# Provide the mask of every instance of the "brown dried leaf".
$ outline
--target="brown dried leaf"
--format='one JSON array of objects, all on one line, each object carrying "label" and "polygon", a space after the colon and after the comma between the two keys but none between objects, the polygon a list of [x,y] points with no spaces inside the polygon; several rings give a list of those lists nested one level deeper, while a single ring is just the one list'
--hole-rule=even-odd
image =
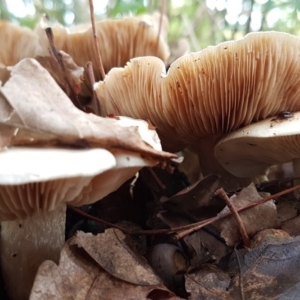
[{"label": "brown dried leaf", "polygon": [[83,77],[83,71],[84,71],[83,67],[79,67],[73,60],[71,56],[66,53],[62,51],[58,51],[58,55],[60,55],[63,66],[60,66],[57,60],[53,55],[44,57],[40,56],[36,57],[36,60],[46,69],[47,69],[52,76],[59,85],[66,93],[69,97],[71,94],[70,87],[75,94],[79,94],[81,89],[81,85]]},{"label": "brown dried leaf", "polygon": [[105,270],[111,275],[124,281],[138,285],[155,285],[160,284],[161,280],[155,275],[153,271],[144,258],[133,251],[129,246],[125,235],[120,230],[114,229],[108,229],[102,234],[95,235],[78,232],[74,240],[74,243],[78,244]]},{"label": "brown dried leaf", "polygon": [[220,179],[214,175],[210,175],[198,181],[192,185],[182,190],[173,196],[169,198],[164,197],[160,201],[164,203],[169,202],[175,204],[179,208],[186,211],[194,213],[204,208],[209,207],[211,203],[210,201],[213,194],[220,186]]},{"label": "brown dried leaf", "polygon": [[4,84],[9,78],[10,76],[10,72],[8,68],[4,66],[1,65],[1,62],[0,64],[0,86]]},{"label": "brown dried leaf", "polygon": [[[253,236],[260,231],[269,228],[273,228],[277,226],[277,213],[275,204],[270,201],[258,206],[240,213],[240,215],[246,230],[249,236]],[[223,219],[214,224],[221,230],[221,235],[226,241],[227,245],[232,246],[236,244],[240,241],[240,234],[235,220],[231,217]],[[244,206],[262,199],[257,192],[254,184],[252,184],[242,190],[238,195],[230,198],[232,202],[237,209]],[[226,206],[220,214],[221,215],[226,213],[230,210]]]},{"label": "brown dried leaf", "polygon": [[188,299],[191,300],[221,300],[219,299],[226,300],[234,299],[229,297],[229,292],[228,294],[227,289],[230,283],[230,275],[213,266],[208,266],[195,273],[186,275],[186,290],[191,293]]},{"label": "brown dried leaf", "polygon": [[84,141],[93,146],[108,148],[120,148],[140,153],[146,156],[160,160],[175,157],[175,155],[168,153],[155,150],[142,140],[140,135],[136,126],[124,127],[119,126],[118,121],[110,118],[102,118],[91,114],[87,114],[79,110],[72,104],[70,100],[57,85],[49,73],[34,59],[24,59],[13,68],[10,78],[3,87],[0,88],[0,95],[2,93],[20,120],[17,122],[7,119],[0,119],[1,122],[13,123],[15,126],[20,125],[30,130],[38,131],[44,133],[55,135],[61,143],[75,143],[79,141]]},{"label": "brown dried leaf", "polygon": [[[118,279],[112,276],[106,272],[86,253],[84,249],[76,245],[76,237],[69,240],[62,249],[61,254],[60,262],[58,266],[51,261],[45,261],[39,268],[31,293],[30,300],[56,299],[61,300],[69,299],[76,300],[89,299],[102,300],[128,299],[133,300],[154,299],[179,299],[173,293],[168,290],[161,284],[144,286],[140,286],[128,283]],[[105,246],[96,242],[95,245],[97,252],[103,251],[101,247]],[[92,239],[88,238],[89,242],[93,243]],[[128,273],[132,272],[129,268]]]},{"label": "brown dried leaf", "polygon": [[240,299],[241,290],[245,299],[254,299],[258,300],[275,299],[298,299],[300,287],[300,258],[299,254],[300,248],[300,237],[294,238],[283,236],[281,234],[265,235],[256,249],[253,249],[245,254],[241,254],[239,261],[241,262],[240,269],[240,275],[233,278],[230,290],[231,299]]}]

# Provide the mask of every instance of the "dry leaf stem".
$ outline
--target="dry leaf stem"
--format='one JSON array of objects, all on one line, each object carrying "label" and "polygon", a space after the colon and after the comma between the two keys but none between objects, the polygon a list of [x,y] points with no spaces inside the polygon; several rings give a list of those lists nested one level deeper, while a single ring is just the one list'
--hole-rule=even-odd
[{"label": "dry leaf stem", "polygon": [[91,87],[93,92],[92,101],[92,106],[95,110],[96,115],[101,116],[101,110],[100,103],[98,100],[97,95],[94,89],[95,80],[95,76],[94,75],[92,62],[88,61],[86,65],[86,71],[89,77],[90,83],[91,83]]},{"label": "dry leaf stem", "polygon": [[52,55],[53,54],[57,61],[60,68],[64,75],[64,78],[66,82],[70,92],[70,94],[69,96],[74,105],[79,109],[83,111],[85,111],[85,109],[81,104],[79,100],[75,91],[74,91],[72,86],[68,78],[65,74],[66,74],[66,70],[64,64],[61,53],[58,52],[56,48],[54,42],[54,38],[53,33],[51,27],[49,27],[45,29],[45,31],[50,45],[51,51]]},{"label": "dry leaf stem", "polygon": [[93,0],[89,0],[90,15],[91,19],[93,35],[95,48],[97,60],[98,60],[98,65],[102,79],[103,81],[105,78],[105,73],[100,52],[98,38],[95,24],[94,11]]},{"label": "dry leaf stem", "polygon": [[[176,233],[175,238],[179,240],[187,235],[199,230],[204,227],[215,222],[216,221],[222,219],[231,215],[231,212],[202,221],[195,223],[178,227],[167,229],[147,230],[131,231],[122,227],[106,221],[90,215],[84,212],[77,208],[68,205],[69,208],[78,213],[90,219],[95,221],[120,230],[127,234],[136,235],[150,235],[167,234],[171,234]],[[235,211],[240,212],[254,207],[294,191],[300,189],[300,184],[285,190],[264,198],[256,202],[247,205]]]},{"label": "dry leaf stem", "polygon": [[163,0],[161,1],[160,14],[159,25],[157,38],[156,43],[156,47],[155,47],[157,55],[158,55],[159,41],[161,32],[163,17],[165,10],[165,0]]},{"label": "dry leaf stem", "polygon": [[215,192],[215,196],[216,195],[221,198],[225,202],[233,216],[236,222],[242,239],[245,247],[250,247],[250,241],[249,237],[242,220],[237,211],[234,205],[222,187]]}]

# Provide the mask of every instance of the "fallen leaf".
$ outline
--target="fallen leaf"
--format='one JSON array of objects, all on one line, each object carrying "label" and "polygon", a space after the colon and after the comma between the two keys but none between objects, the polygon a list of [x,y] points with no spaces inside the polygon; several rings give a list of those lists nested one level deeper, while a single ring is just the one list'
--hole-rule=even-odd
[{"label": "fallen leaf", "polygon": [[221,300],[219,299],[227,300],[234,299],[229,297],[229,294],[227,290],[230,284],[230,275],[212,265],[209,265],[194,273],[186,275],[186,290],[190,293],[189,300]]},{"label": "fallen leaf", "polygon": [[[45,261],[40,267],[36,276],[34,284],[30,296],[30,300],[56,299],[61,300],[69,299],[76,300],[88,299],[91,300],[113,300],[118,299],[127,300],[142,300],[151,299],[155,300],[166,299],[180,299],[167,289],[159,282],[155,285],[144,285],[140,286],[135,284],[130,284],[111,275],[101,268],[97,262],[90,257],[87,253],[76,241],[76,236],[67,241],[61,252],[60,261],[58,267],[53,261]],[[97,252],[106,251],[101,247],[106,246],[94,240],[94,248],[97,248]],[[89,243],[92,241],[87,233]],[[81,240],[85,238],[82,232]],[[127,270],[130,277],[131,270]],[[109,245],[112,250],[114,245]]]},{"label": "fallen leaf", "polygon": [[59,85],[66,93],[69,97],[71,94],[70,87],[75,94],[79,94],[81,89],[81,85],[83,77],[83,71],[84,71],[83,67],[79,67],[73,60],[71,56],[66,53],[62,51],[58,51],[58,55],[60,55],[62,65],[61,67],[56,58],[53,55],[44,57],[40,56],[36,57],[36,60],[46,69],[47,69],[52,76]]},{"label": "fallen leaf", "polygon": [[[213,175],[209,175],[184,189],[179,192],[170,198],[164,197],[159,200],[163,203],[170,203],[175,204],[178,208],[191,213],[195,214],[199,212],[203,213],[203,210],[207,209],[212,211],[212,203],[211,199],[214,193],[220,186],[220,180],[217,176]],[[219,205],[219,209],[225,205],[218,200]]]},{"label": "fallen leaf", "polygon": [[160,284],[161,280],[156,276],[146,260],[131,249],[126,240],[126,236],[120,230],[114,229],[107,229],[105,233],[94,236],[91,234],[86,234],[79,231],[74,239],[74,243],[78,244],[105,270],[111,275],[127,282],[138,285],[153,285]]},{"label": "fallen leaf", "polygon": [[17,122],[9,119],[0,119],[0,122],[12,123],[16,126],[20,125],[28,129],[41,132],[41,136],[45,133],[55,135],[60,142],[64,144],[75,144],[79,141],[85,142],[90,146],[94,146],[106,148],[119,148],[133,151],[158,160],[162,160],[176,156],[172,154],[156,150],[143,141],[139,133],[137,126],[120,126],[120,121],[109,118],[103,118],[90,114],[85,113],[79,110],[72,104],[70,100],[58,86],[47,70],[45,70],[35,59],[24,59],[13,68],[9,80],[0,89],[0,101],[7,101],[19,119]]},{"label": "fallen leaf", "polygon": [[270,234],[263,233],[263,237],[258,239],[257,248],[252,249],[244,254],[240,254],[240,275],[235,276],[232,281],[230,291],[231,299],[240,299],[242,291],[244,299],[254,299],[258,300],[277,299],[298,299],[300,286],[300,258],[299,254],[300,248],[300,237],[294,238],[279,234],[273,230],[269,230]]},{"label": "fallen leaf", "polygon": [[[271,201],[270,201],[258,206],[240,213],[240,216],[247,232],[250,237],[254,236],[257,233],[262,230],[269,228],[273,228],[278,226],[277,217],[277,213],[275,204]],[[227,245],[232,246],[240,242],[240,234],[236,222],[232,217],[229,217],[216,222],[215,224],[221,232],[221,236],[226,240]],[[257,192],[254,184],[250,184],[249,186],[245,188],[237,195],[232,196],[230,199],[234,205],[237,209],[262,199]],[[226,206],[219,215],[225,214],[229,211],[228,207]]]},{"label": "fallen leaf", "polygon": [[283,230],[287,232],[292,236],[299,236],[300,234],[300,216],[296,216],[282,223],[280,227]]}]

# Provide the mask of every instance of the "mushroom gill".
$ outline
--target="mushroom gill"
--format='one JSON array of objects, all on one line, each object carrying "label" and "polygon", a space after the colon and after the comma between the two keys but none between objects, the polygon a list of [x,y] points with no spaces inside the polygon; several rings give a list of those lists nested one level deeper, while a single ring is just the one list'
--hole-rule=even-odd
[{"label": "mushroom gill", "polygon": [[[136,57],[150,55],[154,55],[165,61],[169,58],[169,49],[165,39],[165,32],[168,25],[167,17],[164,18],[164,30],[161,32],[158,45],[157,44],[158,29],[159,25],[157,16],[154,14],[152,17],[147,15],[136,17],[127,17],[122,19],[114,20],[107,19],[96,23],[96,27],[100,51],[105,72],[108,72],[112,67],[124,66],[129,59]],[[89,60],[93,63],[94,69],[95,79],[100,81],[101,77],[100,72],[97,66],[97,59],[94,47],[94,40],[91,26],[79,26],[74,28],[71,32],[60,25],[52,26],[54,38],[54,42],[57,49],[62,50],[72,56],[77,65],[84,67]],[[37,25],[36,31],[40,38],[40,42],[45,56],[49,53],[48,49],[49,45],[46,35],[43,29],[49,26],[42,20],[38,27]]]},{"label": "mushroom gill", "polygon": [[214,172],[221,175],[225,172],[215,159],[213,155],[213,149],[218,140],[225,134],[247,125],[278,114],[283,110],[292,111],[300,111],[300,62],[298,58],[300,53],[300,38],[288,34],[276,32],[250,33],[241,40],[224,42],[216,46],[211,46],[202,51],[183,56],[174,62],[167,73],[162,61],[154,57],[144,57],[132,59],[125,68],[116,68],[110,71],[105,80],[94,85],[104,114],[118,114],[150,120],[157,128],[165,149],[177,151],[188,145],[194,148],[198,153],[202,172],[206,174]]}]

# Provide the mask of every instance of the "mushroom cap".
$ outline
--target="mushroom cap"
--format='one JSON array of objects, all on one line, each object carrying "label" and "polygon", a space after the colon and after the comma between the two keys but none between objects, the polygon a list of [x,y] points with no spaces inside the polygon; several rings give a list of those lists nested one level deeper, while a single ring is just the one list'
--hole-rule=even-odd
[{"label": "mushroom cap", "polygon": [[272,117],[256,123],[251,124],[228,134],[215,146],[215,155],[220,164],[228,171],[234,175],[240,177],[248,177],[255,176],[259,174],[264,174],[271,165],[278,164],[294,160],[300,157],[300,112],[295,112],[288,118],[283,118],[279,116]]},{"label": "mushroom cap", "polygon": [[[96,26],[100,52],[105,72],[108,72],[112,67],[124,66],[129,59],[136,57],[148,55],[155,55],[165,61],[169,58],[169,49],[162,33],[157,47],[158,26],[159,24],[156,16],[145,16],[136,17],[128,17],[116,20],[104,20],[96,23]],[[59,25],[52,27],[54,38],[54,43],[57,49],[62,50],[71,55],[78,66],[85,66],[89,60],[93,63],[95,78],[98,82],[101,78],[100,72],[98,66],[97,58],[95,54],[94,40],[91,27],[80,26],[76,32],[76,28],[71,32]],[[42,21],[36,30],[40,38],[40,41],[44,51],[44,56],[49,54],[48,48],[49,48],[48,40],[43,29],[48,26]]]},{"label": "mushroom cap", "polygon": [[0,52],[0,65],[8,66],[12,66],[19,62],[22,59],[28,57],[34,57],[40,54],[42,49],[39,43],[39,39],[37,35],[30,29],[25,27],[21,27],[2,20],[0,20],[0,43],[1,47]]},{"label": "mushroom cap", "polygon": [[157,164],[156,160],[143,158],[139,153],[121,150],[113,150],[110,152],[104,149],[75,150],[59,149],[44,149],[16,147],[0,152],[0,220],[11,220],[24,218],[38,211],[51,211],[55,209],[63,203],[79,206],[92,203],[101,199],[118,188],[123,183],[132,177],[141,168],[145,166],[153,166]]},{"label": "mushroom cap", "polygon": [[227,42],[181,57],[172,64],[167,74],[163,62],[156,57],[141,57],[133,59],[123,68],[115,68],[110,71],[103,82],[95,83],[95,89],[102,108],[103,114],[119,114],[151,121],[156,127],[163,144],[167,149],[180,150],[186,145],[196,144],[202,138],[213,135],[218,135],[230,132],[239,128],[275,115],[284,110],[293,111],[300,111],[300,62],[298,58],[300,54],[300,38],[288,34],[276,32],[250,33],[241,40]]},{"label": "mushroom cap", "polygon": [[[13,148],[9,148],[8,150],[0,152],[0,185],[16,185],[37,182],[42,182],[59,179],[82,177],[92,177],[116,166],[116,161],[114,155],[110,152],[104,149],[74,150],[69,149],[47,148],[32,148],[17,147]],[[101,163],[97,162],[101,159]]]},{"label": "mushroom cap", "polygon": [[13,148],[0,152],[0,220],[11,220],[24,218],[38,211],[51,211],[63,203],[67,203],[71,201],[81,192],[83,188],[89,184],[94,176],[114,167],[116,163],[114,156],[108,151],[103,149],[81,150],[21,148]]}]

